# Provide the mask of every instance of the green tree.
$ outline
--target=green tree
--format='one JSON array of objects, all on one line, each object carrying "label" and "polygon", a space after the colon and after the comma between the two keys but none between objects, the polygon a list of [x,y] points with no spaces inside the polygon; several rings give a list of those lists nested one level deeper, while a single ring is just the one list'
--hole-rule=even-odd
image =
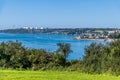
[{"label": "green tree", "polygon": [[83,71],[90,73],[101,73],[102,68],[101,70],[103,57],[104,51],[104,45],[100,44],[92,43],[91,45],[86,47],[85,50],[85,54],[84,55],[82,65],[83,63]]},{"label": "green tree", "polygon": [[72,51],[71,48],[70,44],[64,43],[57,43],[58,48],[57,51],[59,53],[63,54],[64,59],[64,61],[65,59],[64,64],[66,64],[67,58]]},{"label": "green tree", "polygon": [[107,31],[103,31],[103,33],[106,37],[108,34],[108,32]]}]

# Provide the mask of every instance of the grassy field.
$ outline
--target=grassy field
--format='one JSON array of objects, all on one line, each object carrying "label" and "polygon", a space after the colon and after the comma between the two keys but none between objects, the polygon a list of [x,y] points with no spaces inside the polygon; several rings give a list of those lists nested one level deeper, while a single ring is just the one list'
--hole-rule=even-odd
[{"label": "grassy field", "polygon": [[72,72],[58,71],[22,71],[8,70],[0,70],[0,80],[120,80],[120,77],[113,76],[107,75],[93,75],[85,74],[77,72]]}]

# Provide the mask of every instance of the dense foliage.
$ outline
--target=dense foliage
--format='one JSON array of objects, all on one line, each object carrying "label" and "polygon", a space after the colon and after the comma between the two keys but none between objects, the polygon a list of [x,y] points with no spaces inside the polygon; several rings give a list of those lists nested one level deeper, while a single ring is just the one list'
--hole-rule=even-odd
[{"label": "dense foliage", "polygon": [[55,52],[48,52],[43,49],[29,49],[25,47],[19,42],[18,41],[14,42],[4,42],[0,43],[0,67],[4,69],[4,68],[21,69],[27,69],[40,70],[57,69],[73,71],[80,71],[88,73],[100,73],[98,74],[105,73],[110,73],[119,75],[120,73],[120,40],[116,40],[112,42],[107,44],[106,45],[93,43],[85,48],[85,53],[82,59],[80,60],[75,60],[67,61],[67,56],[68,58],[69,54],[71,51],[70,45],[65,43],[59,43],[57,44],[58,48]]},{"label": "dense foliage", "polygon": [[106,45],[99,44],[93,43],[89,46],[85,48],[85,54],[82,61],[83,70],[88,73],[107,73],[105,72],[115,74],[120,74],[120,40],[115,40],[117,41],[114,41],[110,43],[109,43]]},{"label": "dense foliage", "polygon": [[[3,43],[5,42],[0,43],[0,67],[3,68],[11,68],[16,69],[18,68],[23,69],[21,68],[26,69],[30,69],[30,68],[34,70],[43,69],[51,69],[51,68],[60,66],[65,67],[67,62],[66,61],[67,58],[70,52],[71,51],[70,46],[69,44],[59,43],[58,44],[59,47],[57,51],[53,53],[47,52],[43,49],[28,49],[23,46],[22,45],[22,44],[17,41],[15,42],[9,42]],[[64,47],[64,48],[61,47],[65,46]]]}]

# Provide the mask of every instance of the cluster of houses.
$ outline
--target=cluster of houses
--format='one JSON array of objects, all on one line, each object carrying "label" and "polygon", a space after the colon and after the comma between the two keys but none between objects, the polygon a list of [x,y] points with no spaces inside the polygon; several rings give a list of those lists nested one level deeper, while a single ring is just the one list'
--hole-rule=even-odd
[{"label": "cluster of houses", "polygon": [[97,32],[93,31],[95,32],[89,32],[91,31],[84,33],[80,33],[82,34],[76,35],[78,36],[74,38],[74,40],[87,39],[106,39],[104,40],[109,39],[109,35],[116,33],[116,32],[120,34],[120,30],[113,30],[111,31],[103,31]]}]

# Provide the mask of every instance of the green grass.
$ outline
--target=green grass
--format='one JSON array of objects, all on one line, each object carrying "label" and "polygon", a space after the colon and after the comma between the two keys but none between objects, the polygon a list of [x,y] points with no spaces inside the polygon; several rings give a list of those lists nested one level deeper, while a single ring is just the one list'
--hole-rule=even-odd
[{"label": "green grass", "polygon": [[22,71],[8,70],[0,70],[0,80],[120,80],[120,77],[107,75],[93,75],[87,74],[76,72],[72,72],[58,71]]}]

